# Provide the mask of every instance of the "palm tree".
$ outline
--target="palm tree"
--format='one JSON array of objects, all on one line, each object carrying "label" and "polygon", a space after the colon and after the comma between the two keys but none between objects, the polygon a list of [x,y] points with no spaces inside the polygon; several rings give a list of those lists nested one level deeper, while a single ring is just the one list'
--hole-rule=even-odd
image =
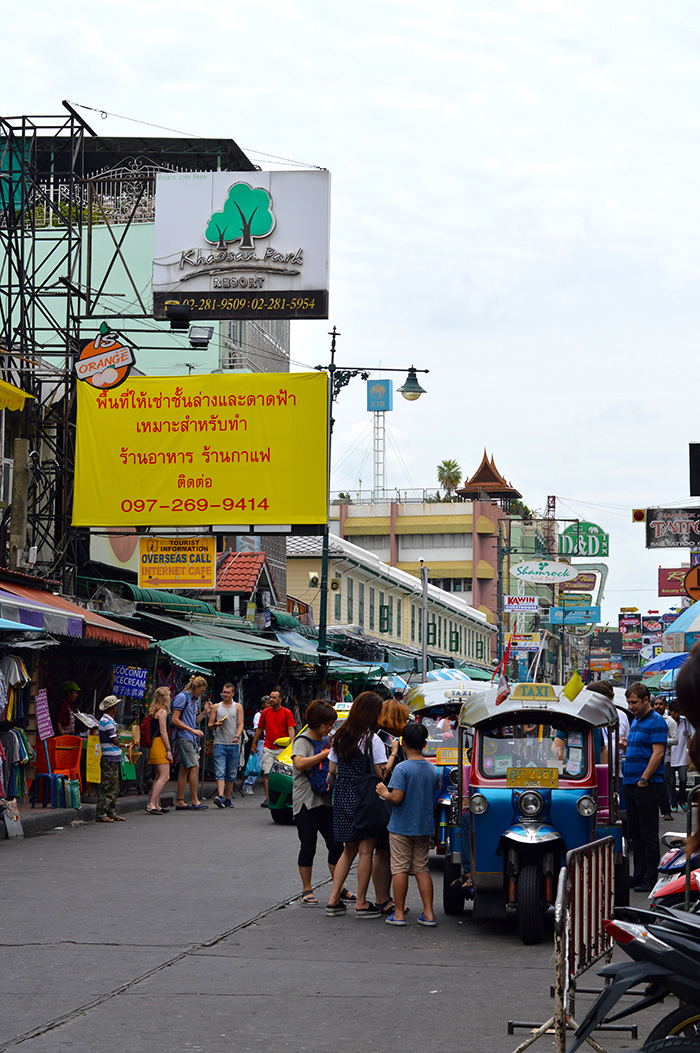
[{"label": "palm tree", "polygon": [[446,491],[447,496],[451,496],[452,492],[460,485],[462,478],[461,468],[456,460],[446,459],[437,466],[437,475],[439,484]]}]

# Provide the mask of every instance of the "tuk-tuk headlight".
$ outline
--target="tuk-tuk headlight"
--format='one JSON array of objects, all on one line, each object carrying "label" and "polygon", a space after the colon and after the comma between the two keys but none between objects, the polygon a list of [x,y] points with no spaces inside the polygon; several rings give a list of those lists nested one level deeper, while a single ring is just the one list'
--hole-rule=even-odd
[{"label": "tuk-tuk headlight", "polygon": [[455,787],[458,785],[459,777],[459,770],[456,766],[450,769],[448,776],[448,781],[451,786]]},{"label": "tuk-tuk headlight", "polygon": [[595,800],[591,797],[586,795],[580,798],[577,802],[577,810],[583,817],[589,817],[596,813],[597,807]]},{"label": "tuk-tuk headlight", "polygon": [[469,804],[471,811],[475,814],[482,814],[488,809],[488,802],[485,796],[479,793],[474,793],[470,798]]},{"label": "tuk-tuk headlight", "polygon": [[544,801],[540,793],[536,791],[525,791],[518,797],[518,807],[522,814],[528,817],[535,817],[541,812],[544,806]]}]

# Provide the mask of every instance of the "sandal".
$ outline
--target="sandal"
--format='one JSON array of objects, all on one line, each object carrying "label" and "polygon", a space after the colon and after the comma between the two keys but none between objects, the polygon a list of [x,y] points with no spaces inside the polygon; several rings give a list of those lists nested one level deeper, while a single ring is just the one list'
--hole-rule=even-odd
[{"label": "sandal", "polygon": [[340,893],[340,899],[346,902],[353,902],[357,899],[356,895],[351,892],[345,888],[343,888]]},{"label": "sandal", "polygon": [[328,903],[325,908],[325,912],[328,917],[344,916],[348,910],[343,902],[339,902],[338,904],[332,904]]},{"label": "sandal", "polygon": [[378,904],[378,906],[381,910],[382,914],[388,915],[392,915],[395,909],[395,902],[391,898]]},{"label": "sandal", "polygon": [[103,816],[101,817],[97,817],[95,821],[97,822],[104,823],[111,823],[115,820],[107,816]]},{"label": "sandal", "polygon": [[451,887],[461,890],[468,894],[473,890],[473,883],[471,877],[465,876],[460,877],[451,882]]},{"label": "sandal", "polygon": [[117,814],[113,818],[112,816],[112,821],[116,821],[120,822],[122,821],[126,821],[126,819],[122,816]]},{"label": "sandal", "polygon": [[147,806],[144,811],[148,814],[162,815],[166,813],[162,809],[158,808],[154,808]]},{"label": "sandal", "polygon": [[319,900],[315,896],[313,891],[310,890],[302,894],[301,901],[303,906],[315,906],[319,905]]}]

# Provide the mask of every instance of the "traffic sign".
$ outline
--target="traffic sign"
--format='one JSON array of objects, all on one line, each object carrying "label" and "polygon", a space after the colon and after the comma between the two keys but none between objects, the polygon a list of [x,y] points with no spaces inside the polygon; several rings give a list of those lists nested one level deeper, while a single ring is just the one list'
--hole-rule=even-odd
[{"label": "traffic sign", "polygon": [[694,601],[700,600],[700,566],[694,566],[686,573],[684,581],[684,588],[687,595]]},{"label": "traffic sign", "polygon": [[619,610],[623,613],[638,613],[639,608],[633,607],[620,607]]}]

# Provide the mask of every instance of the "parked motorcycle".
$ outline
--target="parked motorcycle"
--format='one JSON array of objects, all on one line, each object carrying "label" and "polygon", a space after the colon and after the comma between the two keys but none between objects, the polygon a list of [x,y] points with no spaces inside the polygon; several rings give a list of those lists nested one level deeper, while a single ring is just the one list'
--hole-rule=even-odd
[{"label": "parked motorcycle", "polygon": [[[667,1015],[652,1029],[644,1046],[645,1053],[652,1048],[672,1051],[673,1043],[654,1047],[650,1045],[669,1038],[690,1039],[692,1044],[685,1048],[699,1050],[700,1046],[700,914],[685,912],[676,908],[659,908],[656,912],[624,907],[616,908],[614,919],[605,923],[607,932],[633,961],[605,965],[597,974],[612,981],[604,989],[575,1032],[575,1039],[567,1053],[575,1053],[600,1024],[618,1020],[660,1003],[669,995],[677,997],[682,1004]],[[647,984],[643,994],[630,1006],[610,1016],[610,1011],[625,993],[638,984]],[[680,1051],[685,1047],[676,1042],[676,1049]]]},{"label": "parked motorcycle", "polygon": [[[661,840],[668,850],[661,858],[658,869],[658,879],[648,898],[652,903],[652,909],[659,905],[671,906],[684,904],[685,898],[686,854],[685,849],[686,835],[674,832],[668,832],[663,835]],[[700,899],[700,887],[693,875],[700,867],[700,853],[695,853],[691,858],[691,902]]]}]

